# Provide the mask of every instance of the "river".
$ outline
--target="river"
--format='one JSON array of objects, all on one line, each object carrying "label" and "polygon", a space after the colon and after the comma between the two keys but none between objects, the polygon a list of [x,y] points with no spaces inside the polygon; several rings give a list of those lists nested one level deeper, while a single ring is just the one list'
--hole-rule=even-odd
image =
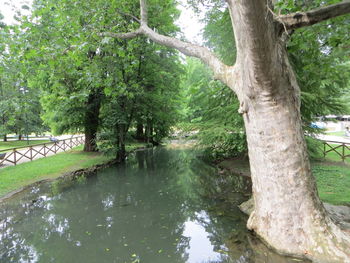
[{"label": "river", "polygon": [[238,177],[233,178],[218,174],[217,170],[197,157],[195,150],[156,148],[137,152],[129,157],[125,165],[114,166],[100,171],[95,175],[88,178],[82,177],[76,180],[64,179],[34,186],[0,205],[0,262],[30,262],[87,263],[92,262],[141,263],[201,263],[256,262],[281,263],[296,262],[296,259],[279,256],[267,248],[251,233],[245,227],[247,217],[238,210],[237,206],[249,197],[249,183]]}]

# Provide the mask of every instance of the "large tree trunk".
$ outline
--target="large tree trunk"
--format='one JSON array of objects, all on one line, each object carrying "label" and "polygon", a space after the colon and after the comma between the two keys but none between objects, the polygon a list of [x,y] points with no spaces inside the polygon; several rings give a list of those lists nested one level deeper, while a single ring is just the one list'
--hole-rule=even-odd
[{"label": "large tree trunk", "polygon": [[96,152],[97,150],[96,138],[97,130],[96,128],[92,126],[89,126],[85,128],[85,141],[83,151],[88,152]]},{"label": "large tree trunk", "polygon": [[235,87],[241,104],[241,112],[244,116],[248,144],[255,209],[248,221],[248,228],[253,230],[269,244],[281,253],[306,257],[321,262],[349,262],[349,237],[336,226],[327,215],[323,206],[319,199],[314,178],[311,172],[303,131],[301,125],[299,88],[292,70],[288,61],[287,53],[281,40],[271,13],[266,9],[266,0],[244,1],[230,0],[229,2],[235,35],[238,55],[236,65],[243,71]]},{"label": "large tree trunk", "polygon": [[7,134],[3,135],[3,141],[6,142],[7,142]]},{"label": "large tree trunk", "polygon": [[100,90],[98,89],[94,89],[90,92],[86,106],[87,108],[85,115],[85,138],[84,151],[87,152],[93,152],[97,151],[96,137],[98,129],[99,123],[99,114],[101,103],[102,98],[102,94]]}]

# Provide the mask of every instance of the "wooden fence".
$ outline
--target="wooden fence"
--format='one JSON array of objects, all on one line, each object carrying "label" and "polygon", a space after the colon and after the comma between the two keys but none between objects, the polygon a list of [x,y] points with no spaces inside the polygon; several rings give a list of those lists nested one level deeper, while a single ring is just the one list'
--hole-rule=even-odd
[{"label": "wooden fence", "polygon": [[46,157],[50,153],[55,154],[60,151],[65,151],[79,145],[84,144],[85,140],[85,136],[81,136],[77,137],[73,137],[68,139],[60,140],[53,142],[20,147],[7,149],[3,150],[0,150],[0,154],[5,152],[5,156],[0,161],[0,166],[6,163],[17,165],[21,159],[27,159],[31,161],[39,157]]},{"label": "wooden fence", "polygon": [[350,143],[339,142],[335,141],[323,141],[324,148],[323,149],[323,154],[325,158],[328,152],[334,152],[341,157],[342,161],[345,162],[346,157],[350,157]]}]

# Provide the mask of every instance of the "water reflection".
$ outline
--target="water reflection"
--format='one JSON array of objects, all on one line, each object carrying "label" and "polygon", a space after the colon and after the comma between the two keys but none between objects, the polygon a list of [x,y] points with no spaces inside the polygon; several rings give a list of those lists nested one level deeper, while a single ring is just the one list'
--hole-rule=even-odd
[{"label": "water reflection", "polygon": [[126,262],[178,263],[225,262],[295,262],[290,259],[281,257],[268,250],[245,229],[246,217],[237,209],[237,205],[247,198],[242,192],[245,188],[244,182],[222,177],[213,167],[207,165],[194,156],[193,152],[180,150],[168,150],[160,148],[152,150],[136,152],[135,156],[129,159],[126,165],[107,169],[95,176],[85,180],[81,179],[72,184],[69,180],[44,185],[32,189],[26,193],[2,205],[0,213],[0,256],[1,262]]},{"label": "water reflection", "polygon": [[[221,250],[216,253],[215,248],[211,242],[207,232],[203,226],[197,221],[192,221],[188,220],[190,221],[185,222],[183,235],[189,237],[189,244],[186,250],[187,255],[188,253],[188,258],[187,263],[193,263],[202,262],[204,258],[209,261],[214,260],[219,260],[221,256],[220,251],[221,253],[225,250]],[[209,220],[208,216],[206,215],[205,211],[202,211],[202,216],[206,217]]]}]

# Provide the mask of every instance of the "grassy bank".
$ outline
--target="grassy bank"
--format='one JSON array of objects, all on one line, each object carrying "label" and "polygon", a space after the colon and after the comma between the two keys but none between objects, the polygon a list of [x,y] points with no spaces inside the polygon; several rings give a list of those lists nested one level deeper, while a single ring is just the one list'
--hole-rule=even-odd
[{"label": "grassy bank", "polygon": [[313,173],[316,179],[319,194],[322,201],[337,205],[350,205],[350,191],[349,193],[350,185],[350,166],[340,163],[321,163],[317,162],[312,164]]},{"label": "grassy bank", "polygon": [[[337,205],[350,205],[350,196],[349,192],[350,186],[350,165],[339,162],[334,162],[327,159],[323,161],[312,162],[312,168],[313,174],[316,178],[317,186],[320,197],[323,202],[325,202]],[[226,160],[218,165],[223,168],[242,175],[249,175],[249,165],[247,161],[237,160]]]},{"label": "grassy bank", "polygon": [[[342,159],[340,155],[334,151],[333,151],[326,153],[326,160],[328,161],[332,161],[337,162],[342,161]],[[344,154],[350,156],[350,150],[346,148],[344,148]],[[340,147],[336,149],[341,155],[343,150],[342,148],[343,147]],[[346,157],[348,158],[345,158],[345,163],[350,164],[350,157]],[[338,146],[339,145],[333,144],[330,145],[334,148]],[[327,146],[326,150],[330,150],[331,149]],[[322,154],[321,152],[320,155]]]},{"label": "grassy bank", "polygon": [[[106,156],[100,153],[90,153],[82,151],[82,145],[69,151],[57,154],[49,157],[43,158],[30,162],[20,164],[16,166],[13,166],[0,169],[0,197],[10,192],[41,180],[48,179],[53,179],[58,177],[65,173],[72,172],[76,170],[90,167],[107,162],[113,159],[112,157]],[[143,146],[143,144],[133,144],[128,146],[126,150],[130,151]]]},{"label": "grassy bank", "polygon": [[23,147],[31,145],[46,143],[51,142],[48,140],[29,140],[28,143],[25,139],[25,141],[8,141],[6,142],[0,141],[0,150],[8,149],[10,148]]}]

